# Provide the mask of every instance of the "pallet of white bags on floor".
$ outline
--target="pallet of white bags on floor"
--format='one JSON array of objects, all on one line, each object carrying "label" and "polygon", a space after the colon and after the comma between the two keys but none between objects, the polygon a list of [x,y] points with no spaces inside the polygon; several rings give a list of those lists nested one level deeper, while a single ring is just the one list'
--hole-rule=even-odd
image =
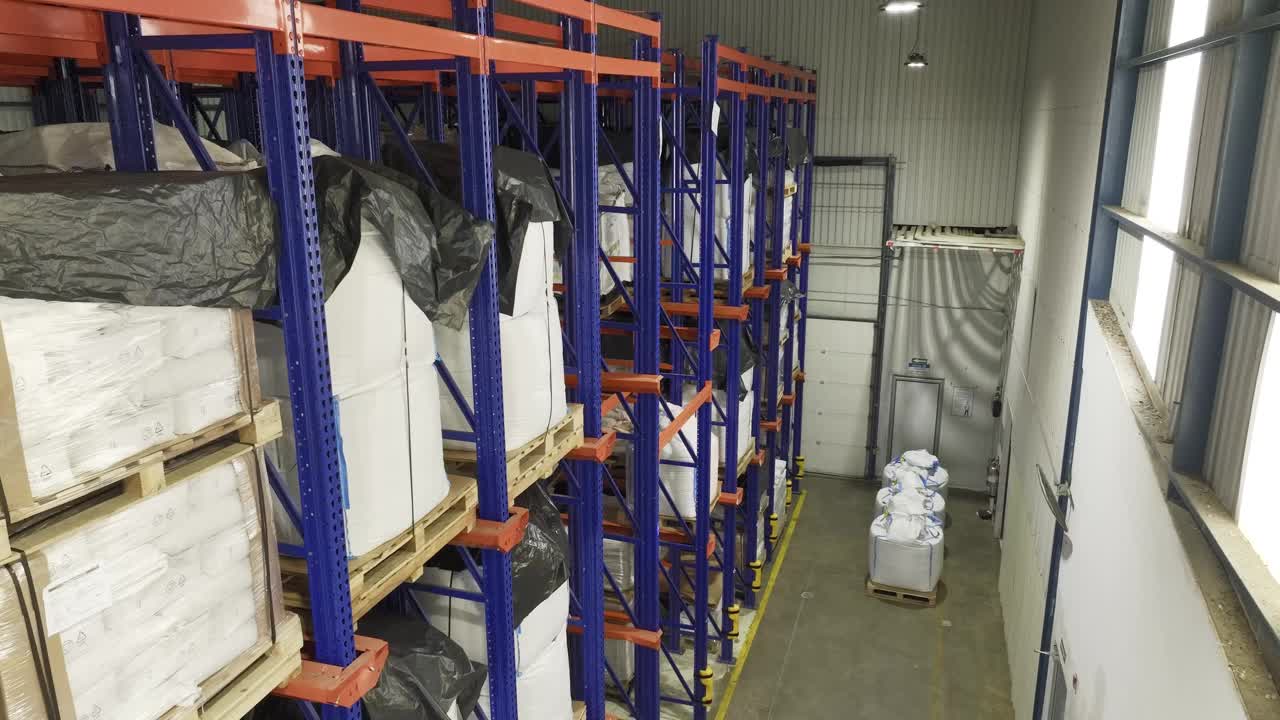
[{"label": "pallet of white bags on floor", "polygon": [[886,513],[878,516],[871,522],[869,549],[869,576],[871,581],[878,584],[911,591],[930,592],[936,587],[943,568],[944,548],[943,527],[936,517],[895,513]]}]

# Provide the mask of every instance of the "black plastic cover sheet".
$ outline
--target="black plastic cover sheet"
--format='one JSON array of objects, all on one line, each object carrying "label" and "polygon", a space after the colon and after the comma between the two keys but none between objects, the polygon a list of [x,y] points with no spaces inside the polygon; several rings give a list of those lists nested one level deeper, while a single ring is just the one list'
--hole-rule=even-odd
[{"label": "black plastic cover sheet", "polygon": [[[412,178],[387,168],[348,158],[325,156],[316,158],[314,164],[321,245],[325,256],[326,294],[331,293],[352,263],[360,241],[362,222],[376,228],[388,242],[388,250],[410,297],[431,320],[459,330],[466,320],[469,302],[495,234],[492,225],[473,216],[451,199]],[[334,251],[340,257],[327,257]]]},{"label": "black plastic cover sheet", "polygon": [[812,160],[811,148],[804,132],[798,128],[791,127],[787,129],[786,140],[787,162],[789,168],[794,169],[804,165]]},{"label": "black plastic cover sheet", "polygon": [[266,307],[276,296],[276,213],[263,172],[215,172],[114,173],[97,171],[80,173],[49,173],[0,178],[0,295],[23,298],[161,306]]},{"label": "black plastic cover sheet", "polygon": [[360,633],[387,641],[390,647],[390,654],[378,684],[362,700],[365,720],[449,720],[448,710],[456,701],[461,718],[471,717],[487,676],[487,666],[470,660],[462,649],[447,636],[426,622],[410,618],[381,607],[360,619]]},{"label": "black plastic cover sheet", "polygon": [[[509,554],[512,569],[513,605],[513,618],[517,627],[538,606],[569,579],[569,538],[558,510],[539,485],[534,485],[517,499],[515,504],[528,509],[530,518],[523,540]],[[427,563],[431,566],[455,572],[469,572],[457,551],[438,555]],[[478,551],[463,551],[471,553],[477,564],[482,567],[482,556]]]},{"label": "black plastic cover sheet", "polygon": [[[496,259],[498,278],[499,312],[512,314],[519,263],[526,231],[531,222],[568,222],[547,169],[538,156],[511,148],[499,146],[493,149],[494,182],[497,219]],[[462,203],[462,169],[458,145],[415,140],[412,145],[441,192],[457,203]],[[411,175],[416,172],[399,141],[383,144],[382,157],[387,166]]]},{"label": "black plastic cover sheet", "polygon": [[[0,178],[0,295],[47,300],[118,303],[135,305],[264,308],[276,303],[278,246],[275,208],[263,169],[246,172],[52,173]],[[478,220],[447,198],[392,171],[338,157],[320,157],[313,163],[326,297],[341,281],[358,251],[362,218],[383,233],[410,296],[433,321],[460,328],[493,234],[492,225]]]}]

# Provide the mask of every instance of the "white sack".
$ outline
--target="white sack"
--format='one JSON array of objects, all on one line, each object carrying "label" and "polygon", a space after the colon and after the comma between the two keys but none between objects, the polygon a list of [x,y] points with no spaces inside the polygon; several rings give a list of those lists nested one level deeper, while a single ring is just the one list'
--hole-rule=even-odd
[{"label": "white sack", "polygon": [[905,487],[896,484],[879,489],[876,498],[877,514],[890,513],[913,515],[933,515],[941,519],[945,514],[946,502],[942,494],[931,490],[911,486]]},{"label": "white sack", "polygon": [[878,516],[871,524],[870,531],[869,559],[870,577],[874,582],[903,589],[927,592],[935,588],[941,573],[943,564],[943,528],[940,524],[926,517],[891,513]]},{"label": "white sack", "polygon": [[[659,475],[668,493],[659,491],[661,515],[672,517],[678,514],[690,522],[697,515],[696,490],[696,468],[668,464],[659,462]],[[691,462],[693,458],[689,450],[697,451],[697,419],[695,414],[684,424],[667,445],[660,449],[660,460],[670,460],[680,462]],[[714,493],[716,473],[713,467],[706,475],[706,484],[710,507],[714,507],[717,499]],[[710,457],[717,458],[721,455],[716,436],[713,432],[710,439]],[[671,422],[666,412],[659,411],[659,427],[664,430]],[[632,485],[632,467],[635,459],[630,459],[627,465],[628,486]],[[672,416],[678,417],[683,407],[673,404],[669,406]],[[668,501],[667,493],[671,496]]]},{"label": "white sack", "polygon": [[[506,450],[513,450],[538,437],[563,419],[568,412],[564,379],[563,346],[558,313],[549,300],[543,312],[529,312],[519,317],[499,316],[502,365],[502,384]],[[463,396],[474,411],[469,321],[459,330],[438,326],[436,333],[438,351]],[[441,399],[441,423],[444,429],[470,432],[471,428],[441,378],[439,382]],[[461,441],[445,440],[445,446],[467,448],[475,446]]]},{"label": "white sack", "polygon": [[[518,671],[516,681],[518,717],[536,720],[572,720],[573,716],[566,626],[562,618],[560,630],[548,647],[526,667]],[[487,714],[490,705],[487,680],[482,689],[479,702]]]}]

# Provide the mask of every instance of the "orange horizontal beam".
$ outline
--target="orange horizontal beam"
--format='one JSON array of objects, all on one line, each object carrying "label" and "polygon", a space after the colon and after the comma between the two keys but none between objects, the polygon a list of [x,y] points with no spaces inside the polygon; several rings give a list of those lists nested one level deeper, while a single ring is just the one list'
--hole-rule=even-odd
[{"label": "orange horizontal beam", "polygon": [[[618,372],[603,372],[601,376],[602,392],[612,393],[661,394],[661,376]],[[578,376],[574,374],[565,374],[566,387],[575,389],[578,385]]]},{"label": "orange horizontal beam", "polygon": [[0,75],[12,78],[42,78],[48,75],[48,68],[41,66],[15,65],[8,64],[0,64]]},{"label": "orange horizontal beam", "polygon": [[[717,303],[713,305],[713,319],[745,321],[749,315],[749,307],[745,305],[734,306]],[[663,308],[669,315],[685,317],[697,317],[699,313],[699,304],[695,302],[675,302],[669,301],[661,303]]]},{"label": "orange horizontal beam", "polygon": [[562,44],[562,36],[561,29],[556,25],[504,14],[496,14],[494,21],[495,30],[524,36],[552,42],[558,46]]},{"label": "orange horizontal beam", "polygon": [[600,24],[646,36],[656,41],[661,39],[661,23],[635,14],[598,4],[594,4],[595,21]]},{"label": "orange horizontal beam", "polygon": [[707,381],[694,397],[685,403],[680,413],[676,415],[668,425],[660,431],[658,446],[660,453],[662,448],[666,447],[683,427],[685,423],[689,420],[702,405],[710,401],[712,394],[711,383]]},{"label": "orange horizontal beam", "polygon": [[[150,17],[215,25],[221,27],[261,30],[279,31],[283,29],[284,14],[280,0],[222,0],[215,2],[174,2],[170,0],[56,0],[57,4],[64,7],[92,11],[117,12]],[[36,3],[22,2],[17,4],[29,6],[32,12],[45,13],[52,9],[42,4],[37,8]],[[9,19],[8,13],[2,13],[7,27]]]},{"label": "orange horizontal beam", "polygon": [[393,11],[416,16],[449,20],[453,18],[451,5],[448,0],[363,0],[361,4],[362,8],[373,8]]},{"label": "orange horizontal beam", "polygon": [[99,46],[92,42],[55,38],[36,37],[18,34],[0,33],[0,53],[22,56],[25,62],[29,62],[36,58],[46,58],[45,63],[57,57],[93,62],[100,62]]},{"label": "orange horizontal beam", "polygon": [[560,48],[512,40],[488,37],[484,39],[486,53],[490,60],[515,62],[545,68],[579,70],[595,76],[595,57],[588,53],[568,50]]},{"label": "orange horizontal beam", "polygon": [[361,42],[371,45],[419,51],[422,59],[445,58],[456,56],[480,59],[484,57],[483,39],[474,35],[370,15],[338,10],[322,6],[306,4],[300,7],[304,36]]},{"label": "orange horizontal beam", "polygon": [[788,270],[785,266],[781,268],[772,268],[766,269],[765,274],[766,280],[775,281],[782,281],[787,279]]},{"label": "orange horizontal beam", "polygon": [[658,80],[661,75],[661,68],[659,63],[596,55],[595,60],[595,69],[598,74],[620,75],[632,77],[646,77]]},{"label": "orange horizontal beam", "polygon": [[[638,629],[628,623],[620,623],[609,616],[616,611],[605,611],[606,621],[603,626],[603,634],[606,639],[620,640],[635,645],[653,650],[661,650],[661,631],[653,631]],[[570,634],[581,635],[584,631],[582,626],[575,624],[571,624],[566,628]]]},{"label": "orange horizontal beam", "polygon": [[754,286],[743,291],[744,299],[753,300],[762,300],[766,299],[771,295],[771,285],[763,285],[761,286]]},{"label": "orange horizontal beam", "polygon": [[[601,406],[601,411],[602,417],[606,416],[615,409],[620,406],[623,401],[623,394],[619,393],[608,393],[603,396]],[[626,393],[626,399],[629,403],[634,400],[634,396]]]},{"label": "orange horizontal beam", "polygon": [[633,256],[608,256],[608,260],[613,263],[626,264],[634,264],[637,259]]}]

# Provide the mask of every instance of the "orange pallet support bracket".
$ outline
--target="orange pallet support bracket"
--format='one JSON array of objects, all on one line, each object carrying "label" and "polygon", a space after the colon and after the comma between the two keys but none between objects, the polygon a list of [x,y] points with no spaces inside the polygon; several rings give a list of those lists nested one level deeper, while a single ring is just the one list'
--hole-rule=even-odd
[{"label": "orange pallet support bracket", "polygon": [[[654,375],[620,372],[606,372],[601,374],[602,391],[608,393],[661,394],[661,375]],[[578,378],[576,374],[565,374],[566,387],[572,389],[578,386]]]},{"label": "orange pallet support bracket", "polygon": [[275,689],[272,694],[281,697],[349,708],[365,696],[378,682],[389,655],[389,644],[384,640],[356,635],[354,639],[357,659],[345,668],[326,664],[307,659],[303,659],[300,673],[287,683]]},{"label": "orange pallet support bracket", "polygon": [[[653,650],[660,650],[662,634],[661,629],[652,631],[639,629],[631,625],[629,619],[625,613],[605,610],[604,635],[606,639],[619,640],[635,645]],[[570,634],[582,634],[583,630],[580,624],[571,623],[567,629]],[[577,617],[570,620],[579,620]]]},{"label": "orange pallet support bracket", "polygon": [[765,461],[765,453],[764,449],[760,449],[752,459],[751,462],[752,465],[759,466],[763,465]]},{"label": "orange pallet support bracket", "polygon": [[[713,305],[713,318],[719,320],[730,320],[747,321],[750,308],[746,305],[734,306],[717,303]],[[675,302],[669,301],[661,303],[661,307],[670,315],[686,317],[697,317],[699,313],[699,305],[695,302]]]},{"label": "orange pallet support bracket", "polygon": [[779,406],[790,406],[794,405],[795,401],[795,394],[784,394],[779,400]]},{"label": "orange pallet support bracket", "polygon": [[502,522],[478,519],[474,530],[460,534],[453,539],[450,544],[475,549],[490,549],[505,553],[510,552],[523,538],[529,522],[529,512],[525,507],[511,507],[509,519]]},{"label": "orange pallet support bracket", "polygon": [[766,280],[775,281],[782,281],[787,279],[788,270],[785,266],[780,268],[770,268],[765,270],[765,276]]},{"label": "orange pallet support bracket", "polygon": [[798,255],[789,255],[785,260],[785,265],[792,267],[798,267],[801,262],[801,256],[797,254]]},{"label": "orange pallet support bracket", "polygon": [[798,245],[798,249],[801,255],[806,255],[810,254],[812,247],[812,243],[801,243]]},{"label": "orange pallet support bracket", "polygon": [[590,437],[584,438],[583,444],[569,452],[565,458],[570,460],[591,461],[599,463],[605,462],[611,455],[617,440],[617,431],[610,431],[601,437]]},{"label": "orange pallet support bracket", "polygon": [[754,286],[743,291],[743,295],[744,299],[751,300],[767,300],[771,294],[771,286],[767,285],[762,286]]},{"label": "orange pallet support bracket", "polygon": [[801,369],[796,369],[793,373],[793,379],[797,382],[801,383],[805,382],[805,374]]},{"label": "orange pallet support bracket", "polygon": [[780,431],[781,425],[781,419],[776,419],[772,421],[760,421],[760,429],[770,432],[776,432]]},{"label": "orange pallet support bracket", "polygon": [[740,506],[744,498],[744,489],[740,487],[733,493],[725,492],[721,492],[718,499],[718,504],[726,506]]}]

